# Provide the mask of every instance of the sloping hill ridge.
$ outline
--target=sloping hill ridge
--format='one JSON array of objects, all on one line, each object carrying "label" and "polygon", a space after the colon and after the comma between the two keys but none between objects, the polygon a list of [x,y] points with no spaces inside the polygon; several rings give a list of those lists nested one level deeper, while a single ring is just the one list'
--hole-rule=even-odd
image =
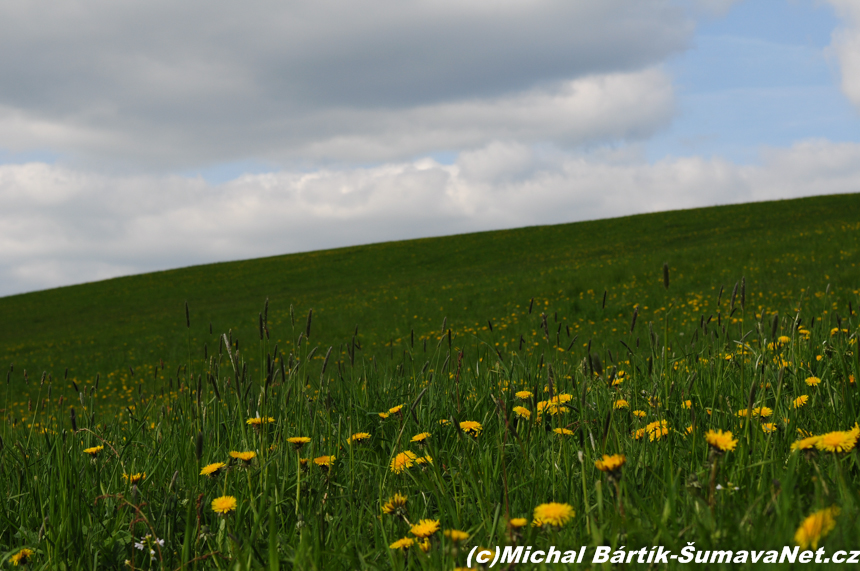
[{"label": "sloping hill ridge", "polygon": [[[405,343],[439,334],[443,320],[456,333],[511,314],[525,314],[532,298],[538,309],[566,322],[586,324],[609,333],[628,324],[634,303],[655,307],[666,302],[661,269],[665,261],[671,269],[671,292],[676,298],[703,293],[715,297],[721,285],[729,290],[744,275],[748,291],[780,291],[786,299],[798,299],[803,289],[823,290],[828,285],[839,303],[857,302],[860,250],[860,194],[850,194],[666,212],[603,220],[384,243],[176,269],[0,298],[0,366],[6,366],[12,386],[30,392],[43,372],[59,380],[64,374],[82,384],[92,383],[95,375],[117,375],[162,360],[174,366],[191,354],[196,360],[217,347],[218,334],[229,331],[244,343],[259,344],[258,321],[267,298],[270,341],[286,352],[306,326],[307,311],[313,308],[312,342],[324,346],[346,342],[358,329],[365,356]],[[190,307],[190,328],[186,328],[185,303]],[[26,369],[30,384],[21,384]]]}]

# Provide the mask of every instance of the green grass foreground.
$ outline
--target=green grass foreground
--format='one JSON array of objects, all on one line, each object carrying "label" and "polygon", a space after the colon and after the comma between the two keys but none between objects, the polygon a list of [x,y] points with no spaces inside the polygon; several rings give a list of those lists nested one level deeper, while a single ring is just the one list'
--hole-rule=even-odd
[{"label": "green grass foreground", "polygon": [[[0,479],[4,507],[0,528],[0,565],[11,566],[26,547],[31,569],[454,569],[474,546],[531,545],[536,549],[607,545],[632,549],[661,545],[677,554],[692,541],[699,550],[782,549],[806,538],[829,551],[860,549],[858,450],[860,354],[857,308],[860,303],[860,196],[846,195],[655,214],[574,224],[401,242],[173,270],[0,299],[0,351],[9,366],[4,392]],[[733,450],[719,451],[705,440],[709,430],[732,431]],[[605,455],[624,455],[624,466],[605,473],[594,464]],[[688,568],[758,568],[754,563],[723,563]],[[230,452],[255,452],[250,461],[230,457]],[[818,530],[804,519],[821,510]],[[798,449],[797,440],[822,434]]]}]

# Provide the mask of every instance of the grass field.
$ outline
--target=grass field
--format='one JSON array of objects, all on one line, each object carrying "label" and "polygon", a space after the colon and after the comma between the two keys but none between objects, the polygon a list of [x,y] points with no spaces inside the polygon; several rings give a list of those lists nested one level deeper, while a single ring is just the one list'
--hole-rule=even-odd
[{"label": "grass field", "polygon": [[[463,565],[472,546],[531,545],[536,549],[607,545],[632,549],[661,545],[677,554],[691,541],[700,550],[778,549],[793,543],[804,518],[820,510],[821,544],[829,550],[859,548],[857,435],[860,359],[856,309],[860,303],[860,196],[846,195],[655,214],[608,220],[373,245],[168,271],[0,299],[0,353],[7,362],[0,486],[6,505],[0,540],[7,561],[28,547],[34,568],[142,568],[449,569]],[[624,455],[624,467],[602,472],[595,463],[605,455]],[[707,568],[756,568],[756,563],[722,563]],[[714,439],[712,430],[732,431],[732,438]],[[254,451],[249,462],[228,454]]]}]

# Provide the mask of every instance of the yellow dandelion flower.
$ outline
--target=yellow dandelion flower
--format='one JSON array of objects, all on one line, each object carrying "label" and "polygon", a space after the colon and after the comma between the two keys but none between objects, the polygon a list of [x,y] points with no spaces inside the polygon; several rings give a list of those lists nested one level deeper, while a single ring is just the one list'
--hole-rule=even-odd
[{"label": "yellow dandelion flower", "polygon": [[388,412],[390,414],[400,414],[404,405],[397,405],[397,406],[390,408]]},{"label": "yellow dandelion flower", "polygon": [[438,520],[422,519],[418,523],[411,526],[410,532],[417,537],[422,538],[426,538],[431,536],[439,530],[440,525]]},{"label": "yellow dandelion flower", "polygon": [[84,449],[83,452],[93,457],[97,456],[104,448],[104,446],[98,446]]},{"label": "yellow dandelion flower", "polygon": [[515,396],[520,399],[525,400],[529,399],[533,397],[533,393],[531,391],[523,390],[515,393]]},{"label": "yellow dandelion flower", "polygon": [[668,435],[669,431],[668,428],[668,424],[666,420],[662,420],[660,421],[656,421],[648,424],[645,429],[649,437],[649,441],[659,440],[664,436]]},{"label": "yellow dandelion flower", "polygon": [[221,462],[215,462],[207,465],[201,469],[200,474],[204,476],[214,477],[218,475],[225,467],[226,469],[226,464]]},{"label": "yellow dandelion flower", "polygon": [[250,463],[252,459],[256,457],[256,452],[252,451],[239,452],[237,451],[231,451],[228,455],[232,458],[244,461],[246,463]]},{"label": "yellow dandelion flower", "polygon": [[791,339],[790,337],[784,335],[777,337],[777,340],[780,344],[785,345],[790,343]]},{"label": "yellow dandelion flower", "polygon": [[642,418],[646,416],[646,412],[641,410],[635,410],[631,413],[635,416],[639,418]]},{"label": "yellow dandelion flower", "polygon": [[794,442],[791,446],[791,451],[804,450],[809,450],[814,448],[820,438],[819,436],[813,435]]},{"label": "yellow dandelion flower", "polygon": [[411,547],[415,544],[415,540],[409,537],[405,537],[398,540],[391,544],[388,548],[395,550],[405,550]]},{"label": "yellow dandelion flower", "polygon": [[525,518],[511,518],[508,523],[510,527],[515,529],[524,527],[528,524],[528,520]]},{"label": "yellow dandelion flower", "polygon": [[728,431],[724,432],[721,430],[709,430],[705,435],[705,439],[711,447],[722,452],[734,450],[738,442],[739,441],[732,438],[732,433]]},{"label": "yellow dandelion flower", "polygon": [[636,440],[640,440],[646,434],[646,430],[643,428],[642,428],[634,430],[631,434],[631,437]]},{"label": "yellow dandelion flower", "polygon": [[246,424],[253,426],[256,428],[262,427],[262,424],[275,422],[275,419],[272,417],[253,417],[255,418],[250,418],[246,420]]},{"label": "yellow dandelion flower", "polygon": [[391,415],[387,412],[381,412],[377,414],[379,415],[378,416],[383,419],[386,419]]},{"label": "yellow dandelion flower", "polygon": [[614,472],[620,470],[626,461],[626,457],[621,454],[617,454],[613,455],[603,455],[602,459],[595,461],[595,465],[600,471],[607,472]]},{"label": "yellow dandelion flower", "polygon": [[463,531],[452,529],[444,530],[443,534],[452,541],[457,542],[465,541],[470,537],[468,533]]},{"label": "yellow dandelion flower", "polygon": [[808,395],[801,395],[794,399],[793,404],[794,408],[797,409],[802,407],[807,403],[809,398]]},{"label": "yellow dandelion flower", "polygon": [[557,434],[564,436],[569,436],[574,434],[575,433],[571,430],[566,428],[554,428],[553,431]]},{"label": "yellow dandelion flower", "polygon": [[303,437],[293,437],[287,438],[287,442],[293,445],[295,450],[299,450],[306,444],[311,442],[311,437]]},{"label": "yellow dandelion flower", "polygon": [[438,422],[439,424],[443,426],[447,426],[451,424],[451,421],[447,419],[440,419]]},{"label": "yellow dandelion flower", "polygon": [[839,508],[835,507],[826,508],[815,512],[803,520],[795,534],[795,543],[799,545],[802,550],[806,550],[810,547],[815,551],[818,547],[819,541],[827,535],[834,529],[836,524],[835,519],[839,512]]},{"label": "yellow dandelion flower", "polygon": [[817,386],[821,383],[821,379],[817,377],[813,376],[806,379],[805,378],[805,383],[809,386]]},{"label": "yellow dandelion flower", "polygon": [[427,455],[424,455],[426,456],[416,458],[415,463],[418,465],[422,465],[422,467],[424,467],[428,464],[432,464],[433,460],[431,456]]},{"label": "yellow dandelion flower", "polygon": [[534,510],[534,520],[538,526],[551,525],[555,527],[561,527],[571,519],[575,514],[574,510],[569,504],[563,503],[550,502],[537,506]]},{"label": "yellow dandelion flower", "polygon": [[690,400],[686,400],[682,402],[682,407],[685,409],[690,409],[692,405],[692,401]]},{"label": "yellow dandelion flower", "polygon": [[518,417],[523,418],[529,420],[531,415],[531,411],[522,406],[517,406],[512,409],[514,413],[516,413]]},{"label": "yellow dandelion flower", "polygon": [[685,432],[688,434],[692,434],[694,430],[692,423],[685,428]]},{"label": "yellow dandelion flower", "polygon": [[351,435],[347,440],[348,444],[360,443],[360,444],[370,439],[371,435],[365,432],[361,432]]},{"label": "yellow dandelion flower", "polygon": [[831,452],[848,452],[854,448],[857,440],[857,435],[852,431],[835,431],[821,435],[815,445],[820,450]]},{"label": "yellow dandelion flower", "polygon": [[405,451],[396,455],[390,462],[390,469],[392,473],[399,474],[401,473],[406,469],[414,465],[417,456],[411,451]]},{"label": "yellow dandelion flower", "polygon": [[332,467],[336,459],[336,457],[332,455],[325,455],[318,457],[314,458],[313,462],[323,470],[327,470]]},{"label": "yellow dandelion flower", "polygon": [[427,439],[431,437],[431,433],[427,432],[423,432],[412,437],[411,442],[424,444]]},{"label": "yellow dandelion flower", "polygon": [[396,493],[388,499],[381,509],[384,514],[394,514],[398,512],[405,512],[405,508],[408,497],[399,493]]},{"label": "yellow dandelion flower", "polygon": [[766,433],[770,433],[776,431],[778,426],[774,423],[763,423],[761,426],[763,431]]},{"label": "yellow dandelion flower", "polygon": [[211,507],[213,511],[219,514],[226,514],[237,509],[237,499],[232,496],[223,496],[214,499],[211,504]]},{"label": "yellow dandelion flower", "polygon": [[28,564],[32,558],[34,554],[34,550],[27,548],[23,548],[14,555],[9,558],[9,562],[15,566]]},{"label": "yellow dandelion flower", "polygon": [[613,404],[613,408],[616,409],[629,408],[629,402],[623,399],[617,399]]},{"label": "yellow dandelion flower", "polygon": [[482,430],[482,426],[479,422],[475,421],[464,421],[460,423],[460,429],[464,432],[472,436],[476,437],[480,434]]},{"label": "yellow dandelion flower", "polygon": [[754,417],[768,417],[772,415],[772,409],[763,406],[763,407],[752,408],[752,412]]},{"label": "yellow dandelion flower", "polygon": [[123,474],[123,478],[128,482],[133,485],[135,485],[143,481],[146,477],[146,472],[130,474]]},{"label": "yellow dandelion flower", "polygon": [[431,548],[431,544],[429,538],[424,538],[424,540],[423,541],[418,543],[419,548],[420,548],[423,553],[427,553],[429,552]]}]

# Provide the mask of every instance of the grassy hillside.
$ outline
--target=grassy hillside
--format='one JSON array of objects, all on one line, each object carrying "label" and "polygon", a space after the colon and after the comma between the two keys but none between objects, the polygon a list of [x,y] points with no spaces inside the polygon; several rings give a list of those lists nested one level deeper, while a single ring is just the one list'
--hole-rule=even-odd
[{"label": "grassy hillside", "polygon": [[[635,548],[645,560],[658,547],[706,562],[707,569],[759,569],[762,556],[771,569],[787,569],[803,549],[837,563],[860,537],[860,389],[860,331],[856,312],[860,299],[860,196],[850,195],[664,213],[609,220],[402,242],[181,269],[0,299],[0,352],[10,365],[0,444],[0,565],[27,563],[34,569],[290,569],[351,570],[476,568],[477,547],[556,549],[590,564],[599,545],[623,559]],[[534,559],[517,569],[551,569]],[[654,568],[684,568],[680,558]]]},{"label": "grassy hillside", "polygon": [[[228,332],[259,354],[259,316],[268,298],[269,348],[289,355],[313,308],[312,343],[324,349],[350,342],[357,326],[357,340],[365,356],[393,354],[402,351],[411,334],[419,341],[439,333],[444,319],[457,347],[470,342],[468,336],[491,320],[523,319],[522,330],[507,336],[499,347],[509,351],[520,333],[537,338],[540,312],[550,314],[554,341],[558,322],[566,326],[559,344],[567,346],[567,330],[613,349],[631,318],[634,304],[640,304],[639,322],[662,321],[670,299],[678,309],[668,317],[673,328],[715,313],[719,289],[725,287],[723,302],[742,275],[754,307],[770,312],[794,309],[806,289],[806,303],[817,300],[809,292],[822,294],[827,287],[843,316],[860,288],[860,195],[841,195],[660,213],[594,221],[387,243],[184,268],[0,298],[0,363],[10,368],[12,412],[26,418],[27,398],[36,398],[40,377],[47,373],[55,382],[55,391],[66,394],[72,382],[58,383],[65,375],[79,385],[92,385],[100,374],[103,400],[125,404],[112,391],[157,378],[166,383],[189,358],[203,362],[204,346],[213,351],[219,335]],[[668,262],[671,273],[671,296],[663,290],[661,266]],[[190,330],[186,328],[185,301],[190,309]],[[534,315],[528,320],[528,304],[534,298]],[[250,367],[259,373],[259,358]]]}]

